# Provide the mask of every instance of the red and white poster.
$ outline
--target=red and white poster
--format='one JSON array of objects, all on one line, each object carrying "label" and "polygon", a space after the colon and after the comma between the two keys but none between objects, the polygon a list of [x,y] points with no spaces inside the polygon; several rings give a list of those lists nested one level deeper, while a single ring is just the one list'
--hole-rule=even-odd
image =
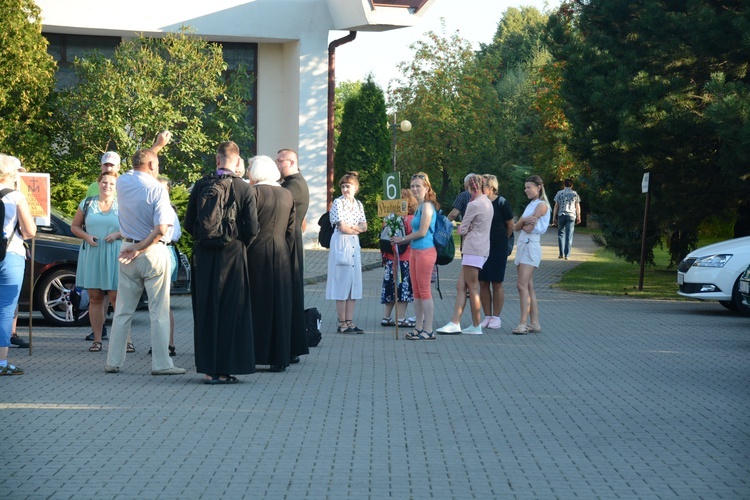
[{"label": "red and white poster", "polygon": [[19,173],[19,181],[18,189],[23,193],[27,200],[31,213],[34,218],[37,225],[49,226],[51,222],[51,203],[50,180],[50,174],[46,173]]}]

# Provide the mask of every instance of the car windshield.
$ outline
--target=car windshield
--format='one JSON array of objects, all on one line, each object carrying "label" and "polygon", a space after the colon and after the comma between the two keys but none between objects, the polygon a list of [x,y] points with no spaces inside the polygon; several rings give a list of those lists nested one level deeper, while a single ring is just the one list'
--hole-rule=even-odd
[{"label": "car windshield", "polygon": [[52,215],[53,215],[64,221],[70,225],[72,222],[72,218],[71,218],[64,214],[56,208],[52,207],[51,211]]}]

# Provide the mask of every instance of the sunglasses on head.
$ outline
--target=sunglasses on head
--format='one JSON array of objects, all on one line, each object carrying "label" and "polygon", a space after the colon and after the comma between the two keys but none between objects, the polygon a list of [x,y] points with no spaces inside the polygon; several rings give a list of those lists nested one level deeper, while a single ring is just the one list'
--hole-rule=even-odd
[{"label": "sunglasses on head", "polygon": [[411,178],[412,180],[416,178],[419,178],[423,180],[426,180],[426,176],[422,174],[414,174]]}]

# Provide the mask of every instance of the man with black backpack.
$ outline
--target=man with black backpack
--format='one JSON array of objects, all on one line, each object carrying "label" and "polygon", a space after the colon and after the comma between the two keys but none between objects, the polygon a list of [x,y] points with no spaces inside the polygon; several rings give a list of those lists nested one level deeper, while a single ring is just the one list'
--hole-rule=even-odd
[{"label": "man with black backpack", "polygon": [[255,356],[246,247],[259,233],[255,188],[244,182],[235,172],[241,158],[239,148],[234,142],[228,141],[219,145],[216,156],[216,171],[197,181],[192,189],[185,216],[184,229],[194,237],[193,256],[192,290],[196,371],[205,374],[204,384],[226,384],[239,382],[234,375],[255,373]]}]

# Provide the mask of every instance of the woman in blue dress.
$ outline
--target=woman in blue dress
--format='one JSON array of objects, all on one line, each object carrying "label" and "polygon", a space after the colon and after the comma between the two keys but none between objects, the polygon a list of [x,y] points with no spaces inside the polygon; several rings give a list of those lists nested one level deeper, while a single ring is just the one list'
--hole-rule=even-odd
[{"label": "woman in blue dress", "polygon": [[[76,285],[87,290],[89,295],[89,316],[95,340],[88,351],[97,352],[102,351],[102,330],[105,318],[102,309],[102,303],[106,292],[113,307],[116,303],[119,266],[118,258],[122,238],[119,227],[116,187],[117,174],[112,172],[101,173],[98,179],[100,194],[84,200],[80,203],[71,225],[71,231],[83,240],[80,251],[76,276]],[[135,352],[130,338],[127,345],[128,352]]]}]

